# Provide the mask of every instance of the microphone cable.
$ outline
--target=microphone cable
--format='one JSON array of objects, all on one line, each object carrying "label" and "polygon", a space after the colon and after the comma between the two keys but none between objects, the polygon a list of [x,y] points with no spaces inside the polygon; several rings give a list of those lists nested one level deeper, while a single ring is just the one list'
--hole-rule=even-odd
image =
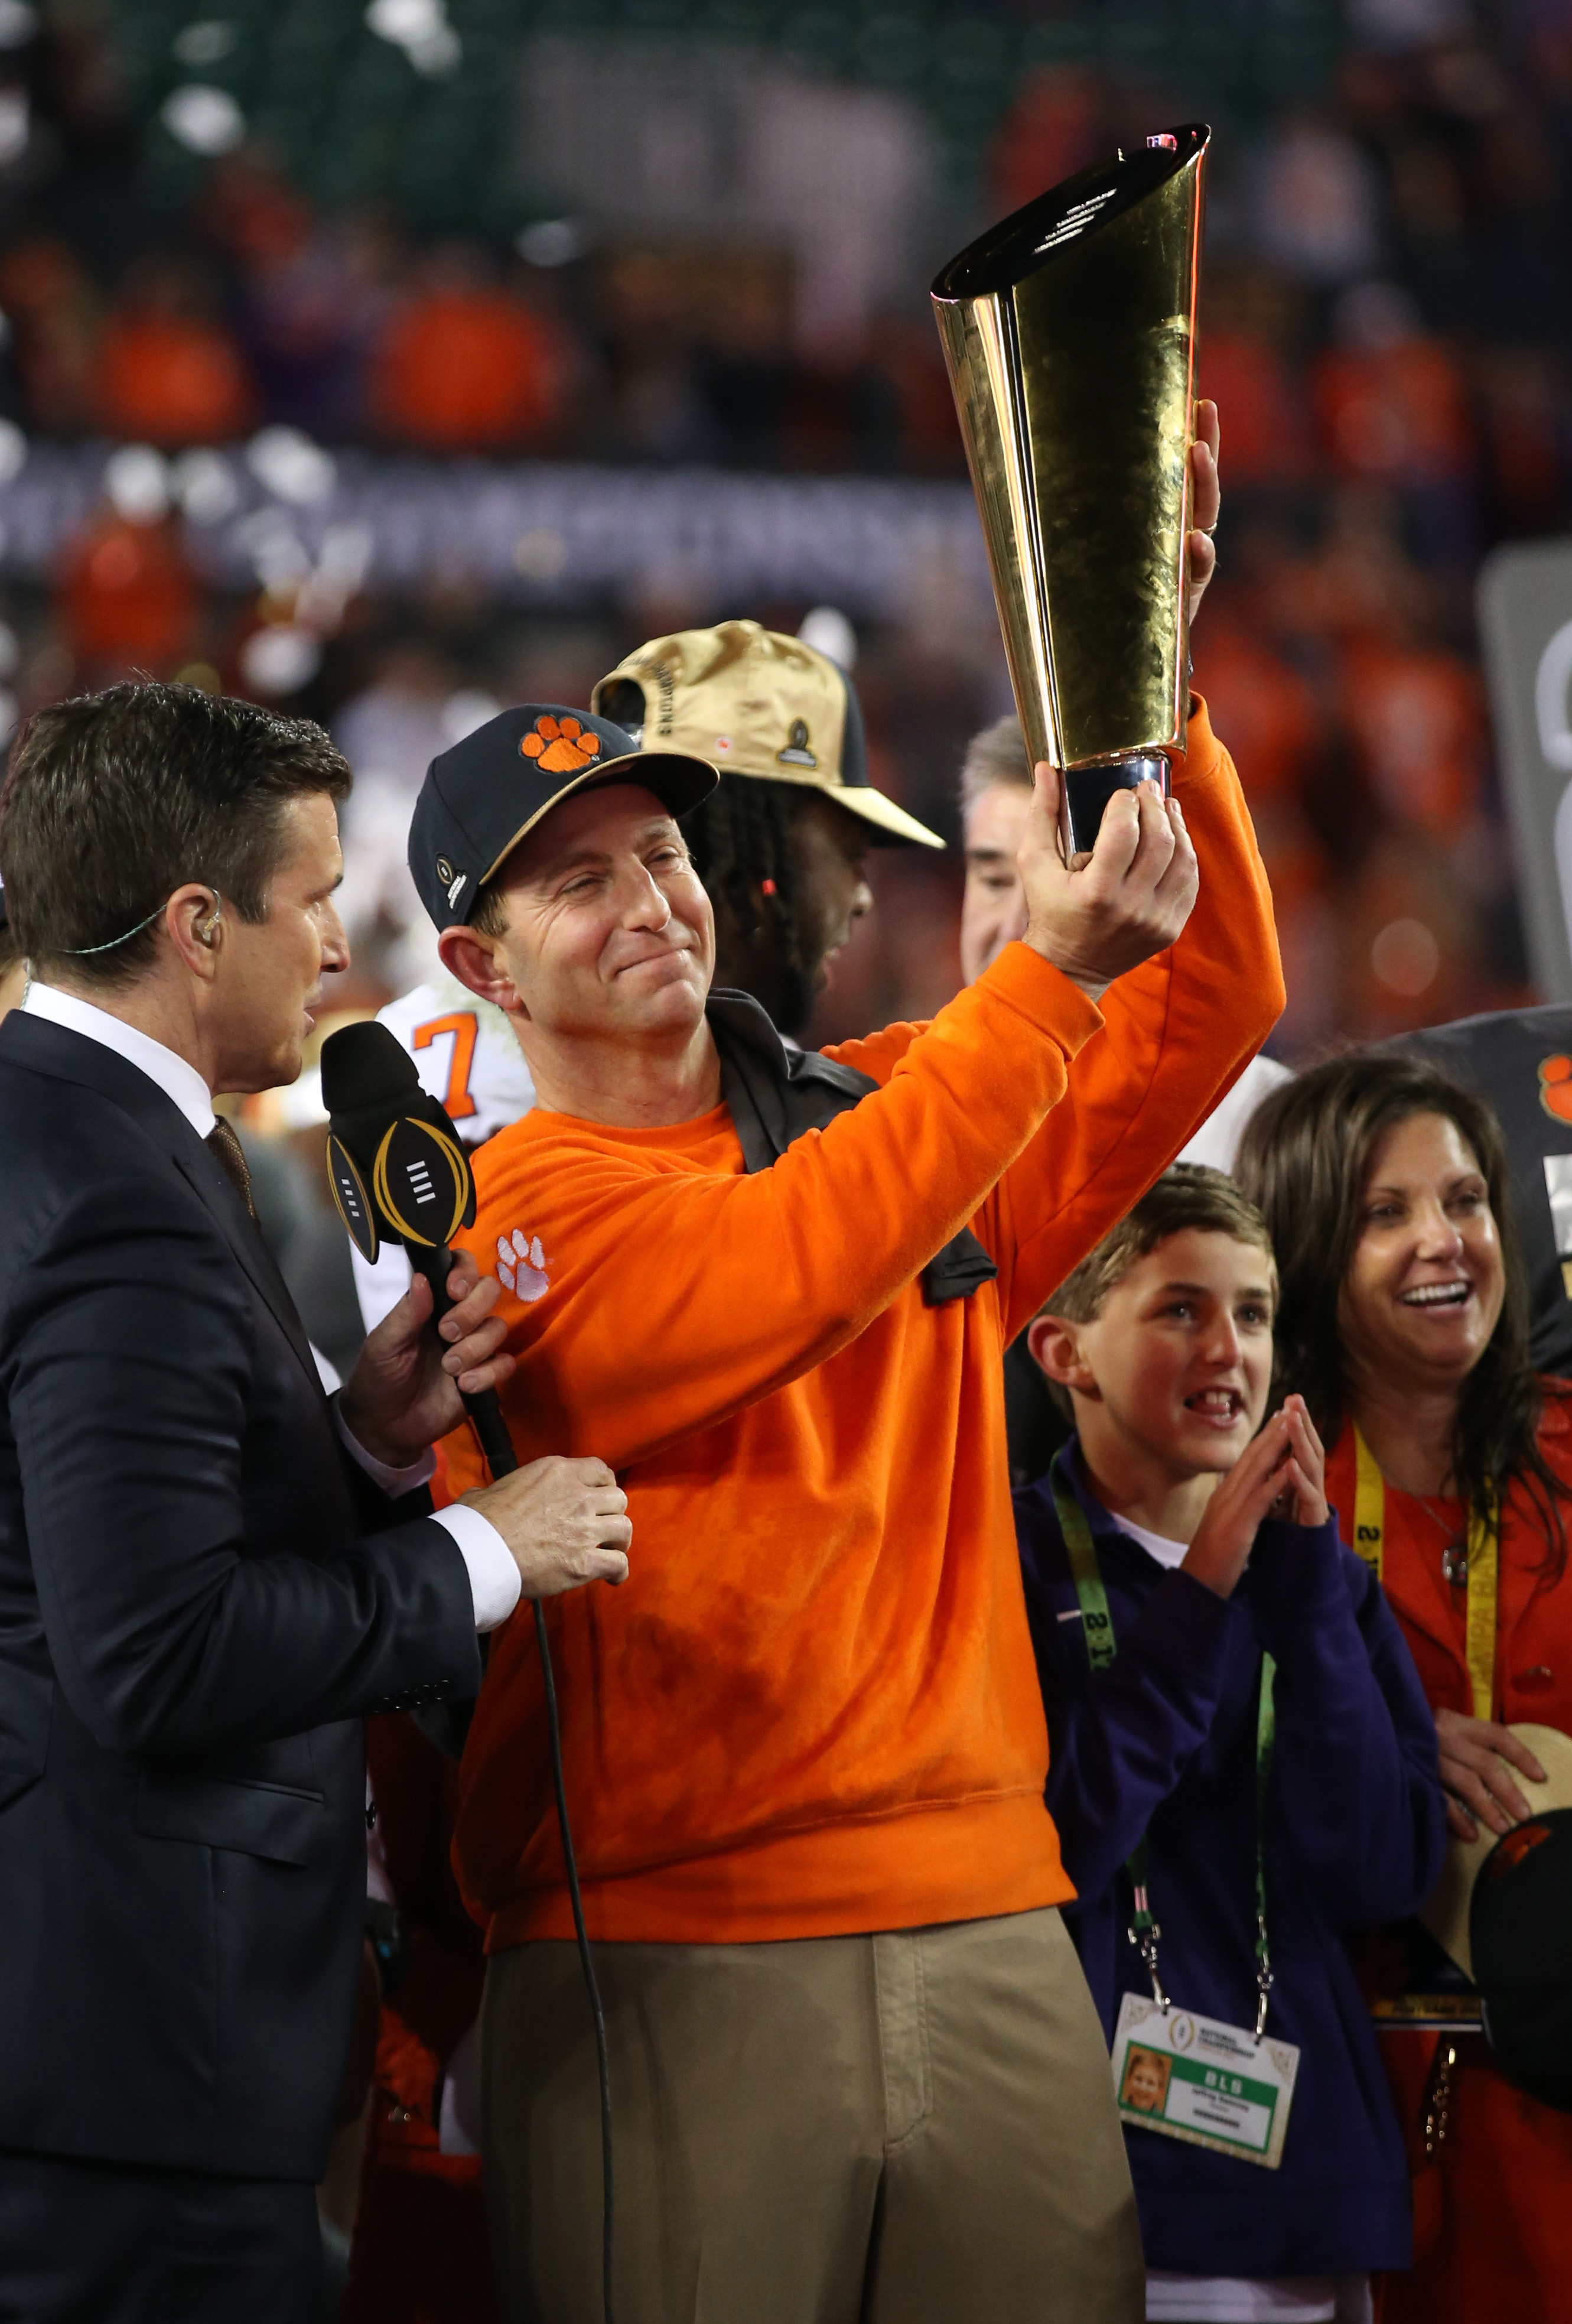
[{"label": "microphone cable", "polygon": [[[611,2097],[607,2027],[587,1932],[567,1801],[556,1683],[542,1598],[534,1595],[529,1599],[543,1685],[555,1801],[580,1964],[593,2024],[598,2072],[602,2181],[602,2273],[603,2324],[614,2324],[613,2273],[614,2246],[614,2179]],[[493,1480],[518,1469],[518,1460],[494,1390],[473,1397],[461,1392]],[[452,1305],[445,1286],[454,1259],[450,1250],[441,1250],[428,1265],[424,1253],[411,1256],[433,1286],[434,1321]],[[483,1674],[489,1649],[488,1640],[483,1644]]]},{"label": "microphone cable", "polygon": [[[602,2181],[602,2270],[603,2324],[614,2324],[613,2274],[614,2242],[614,2179],[611,2097],[607,2027],[587,1932],[567,1801],[556,1683],[542,1598],[532,1595],[530,1604],[543,1685],[556,1808],[581,1969],[593,2019],[598,2071]],[[462,1393],[494,1481],[519,1465],[494,1390],[473,1398]],[[441,1265],[443,1312],[450,1303],[446,1295],[446,1278],[453,1262],[450,1250],[437,1254]],[[422,1266],[436,1294],[434,1274]]]},{"label": "microphone cable", "polygon": [[593,2022],[598,2069],[602,2177],[602,2302],[604,2324],[613,2324],[614,2194],[611,2098],[607,2030],[584,1919],[577,1868],[567,1808],[555,1680],[541,1600],[536,1596],[531,1601],[547,1716],[551,1763],[558,1822],[581,1966]]},{"label": "microphone cable", "polygon": [[[614,2179],[611,2097],[607,2027],[587,1932],[567,1801],[556,1683],[542,1599],[532,1595],[530,1604],[543,1685],[556,1808],[581,1969],[593,2019],[598,2070],[602,2180],[602,2274],[604,2324],[614,2324],[613,2274],[614,2236]],[[494,1390],[472,1397],[461,1392],[494,1481],[519,1466]],[[453,1262],[452,1251],[443,1249],[428,1267],[422,1253],[414,1261],[432,1284],[435,1300],[434,1321],[451,1305],[445,1284]],[[483,1646],[483,1672],[488,1649]],[[437,1274],[444,1287],[437,1294]]]},{"label": "microphone cable", "polygon": [[[326,1156],[334,1200],[354,1244],[372,1262],[384,1238],[399,1240],[433,1292],[433,1324],[453,1305],[446,1286],[454,1261],[449,1240],[460,1225],[473,1224],[476,1202],[469,1162],[444,1108],[421,1087],[413,1061],[387,1027],[369,1021],[342,1028],[323,1044],[322,1088],[331,1116]],[[614,2324],[614,2172],[611,2088],[606,2022],[586,1926],[566,1794],[557,1695],[542,1599],[530,1599],[545,1701],[555,1803],[579,1959],[593,2022],[597,2063],[602,2179],[602,2269],[603,2324]],[[519,1466],[495,1390],[460,1395],[494,1482]],[[453,1198],[442,1237],[415,1221],[445,1189]],[[483,1674],[489,1656],[489,1638],[481,1639]]]}]

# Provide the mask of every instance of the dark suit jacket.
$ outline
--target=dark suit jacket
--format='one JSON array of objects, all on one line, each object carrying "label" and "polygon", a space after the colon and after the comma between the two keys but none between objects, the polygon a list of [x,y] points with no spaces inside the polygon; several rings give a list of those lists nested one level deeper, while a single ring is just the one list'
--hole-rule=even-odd
[{"label": "dark suit jacket", "polygon": [[345,1454],[294,1308],[233,1185],[178,1108],[137,1068],[77,1033],[14,1012],[0,1028],[0,2146],[261,2177],[319,2178],[348,2039],[365,1894],[363,1714],[473,1694],[481,1676],[471,1591],[462,1555],[425,1498],[390,1503]]}]

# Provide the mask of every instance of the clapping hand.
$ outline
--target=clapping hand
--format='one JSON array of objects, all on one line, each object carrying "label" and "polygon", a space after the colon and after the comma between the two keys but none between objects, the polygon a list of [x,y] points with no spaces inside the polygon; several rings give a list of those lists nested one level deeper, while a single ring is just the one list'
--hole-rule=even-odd
[{"label": "clapping hand", "polygon": [[1230,1596],[1243,1572],[1260,1526],[1269,1515],[1295,1525],[1314,1527],[1325,1524],[1328,1511],[1324,1491],[1324,1452],[1302,1397],[1295,1394],[1272,1416],[1216,1489],[1181,1568],[1224,1598]]}]

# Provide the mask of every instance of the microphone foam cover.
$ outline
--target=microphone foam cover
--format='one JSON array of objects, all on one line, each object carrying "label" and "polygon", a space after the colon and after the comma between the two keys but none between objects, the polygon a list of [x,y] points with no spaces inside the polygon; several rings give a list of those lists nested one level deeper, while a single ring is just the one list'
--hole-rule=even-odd
[{"label": "microphone foam cover", "polygon": [[392,1111],[400,1111],[411,1093],[419,1092],[418,1074],[411,1057],[388,1027],[372,1020],[345,1026],[328,1037],[322,1047],[320,1064],[323,1102],[331,1116],[351,1113],[384,1104]]}]

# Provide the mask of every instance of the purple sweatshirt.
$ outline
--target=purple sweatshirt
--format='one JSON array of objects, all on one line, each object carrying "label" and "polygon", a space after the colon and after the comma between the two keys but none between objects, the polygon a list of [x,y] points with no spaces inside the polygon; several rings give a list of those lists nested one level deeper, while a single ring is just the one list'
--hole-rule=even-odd
[{"label": "purple sweatshirt", "polygon": [[1270,1779],[1264,1865],[1273,1984],[1268,2027],[1302,2052],[1282,2163],[1275,2171],[1139,2128],[1126,2132],[1149,2267],[1198,2274],[1242,2277],[1321,2276],[1409,2265],[1411,2209],[1403,2139],[1347,1945],[1354,1932],[1410,1914],[1435,1886],[1446,1843],[1434,1724],[1407,1647],[1376,1582],[1338,1539],[1335,1518],[1318,1530],[1266,1522],[1231,1600],[1151,1558],[1089,1492],[1072,1437],[1055,1466],[1083,1508],[1096,1545],[1118,1653],[1097,1675],[1089,1667],[1076,1591],[1046,1477],[1014,1496],[1024,1581],[1053,1748],[1046,1797],[1079,1897],[1065,1914],[1109,2042],[1125,1991],[1151,1992],[1140,1958],[1126,1938],[1132,1895],[1124,1863],[1145,1831],[1163,1986],[1179,2006],[1242,2026],[1255,2024],[1255,1734],[1263,1650],[1276,1657],[1276,1737]]}]

